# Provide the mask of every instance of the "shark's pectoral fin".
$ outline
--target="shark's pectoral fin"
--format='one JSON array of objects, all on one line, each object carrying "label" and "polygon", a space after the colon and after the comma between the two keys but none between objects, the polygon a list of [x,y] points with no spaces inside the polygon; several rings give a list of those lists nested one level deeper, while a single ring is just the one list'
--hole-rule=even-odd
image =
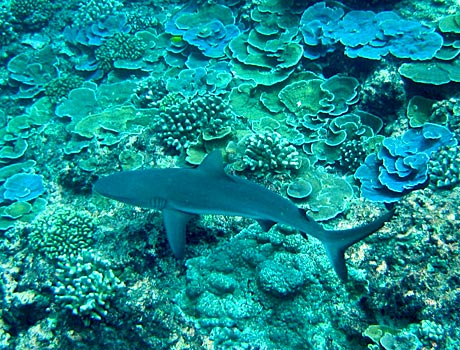
[{"label": "shark's pectoral fin", "polygon": [[188,222],[194,215],[189,214],[175,210],[165,209],[163,212],[163,219],[168,241],[173,253],[176,258],[183,258],[185,250],[186,234],[186,226]]},{"label": "shark's pectoral fin", "polygon": [[268,220],[257,220],[257,221],[263,230],[264,231],[266,232],[270,230],[272,226],[276,224],[276,222]]}]

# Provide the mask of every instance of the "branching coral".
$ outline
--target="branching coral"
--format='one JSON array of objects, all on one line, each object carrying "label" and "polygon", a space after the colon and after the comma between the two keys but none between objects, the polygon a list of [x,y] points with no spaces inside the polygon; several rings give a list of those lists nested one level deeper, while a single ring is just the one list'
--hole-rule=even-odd
[{"label": "branching coral", "polygon": [[83,250],[90,248],[93,242],[93,234],[95,230],[90,214],[85,211],[75,211],[67,208],[63,208],[47,215],[43,215],[33,222],[29,236],[29,240],[32,248],[44,253],[48,258],[59,258],[68,259],[77,255]]},{"label": "branching coral", "polygon": [[57,282],[53,289],[56,300],[60,304],[66,309],[70,310],[73,315],[80,316],[85,324],[89,325],[91,321],[101,321],[108,314],[110,307],[110,299],[114,298],[118,290],[125,286],[110,268],[106,262],[93,256],[88,253],[84,253],[68,260],[59,260],[56,272]]},{"label": "branching coral", "polygon": [[107,71],[113,67],[117,60],[127,60],[134,61],[141,58],[144,52],[146,47],[144,42],[131,34],[125,33],[117,33],[101,45],[95,52],[96,57],[100,69]]},{"label": "branching coral", "polygon": [[158,140],[169,148],[180,152],[184,152],[192,144],[200,142],[205,132],[208,135],[216,135],[223,129],[231,124],[233,119],[233,115],[227,103],[219,96],[208,94],[191,98],[184,98],[179,94],[167,94],[159,103],[159,121],[155,128]]},{"label": "branching coral", "polygon": [[289,141],[276,132],[253,133],[240,142],[239,146],[242,150],[242,158],[233,166],[238,170],[243,170],[247,169],[251,171],[256,172],[262,175],[268,172],[287,172],[291,170],[299,169],[301,165],[301,161],[300,156],[295,147],[289,143]]}]

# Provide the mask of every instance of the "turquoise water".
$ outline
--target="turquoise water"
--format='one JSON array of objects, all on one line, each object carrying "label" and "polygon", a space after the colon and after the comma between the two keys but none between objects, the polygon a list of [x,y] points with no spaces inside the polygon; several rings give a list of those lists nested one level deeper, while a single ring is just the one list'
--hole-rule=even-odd
[{"label": "turquoise water", "polygon": [[[192,2],[95,0],[89,1],[11,0],[0,3],[0,272],[0,349],[455,349],[459,347],[458,289],[458,257],[460,157],[458,146],[460,107],[459,96],[460,4],[446,1],[330,2],[264,0],[250,2],[225,0]],[[342,230],[369,223],[393,208],[396,214],[383,228],[349,248],[344,255],[350,278],[345,283],[336,276],[321,242],[286,225],[276,225],[266,232],[253,219],[218,215],[195,216],[187,224],[185,258],[175,259],[168,244],[160,212],[117,202],[92,192],[98,178],[122,171],[196,166],[215,149],[222,151],[226,172],[252,181],[288,198],[327,229]]]}]

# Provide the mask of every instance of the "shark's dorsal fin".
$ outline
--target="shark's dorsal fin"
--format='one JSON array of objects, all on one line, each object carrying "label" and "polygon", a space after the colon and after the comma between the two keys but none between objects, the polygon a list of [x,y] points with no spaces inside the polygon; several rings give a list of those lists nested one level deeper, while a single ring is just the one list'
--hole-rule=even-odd
[{"label": "shark's dorsal fin", "polygon": [[216,176],[225,176],[226,174],[224,170],[223,160],[221,151],[218,149],[216,149],[206,156],[206,157],[198,167],[197,169],[198,169],[205,172],[209,174],[213,174]]}]

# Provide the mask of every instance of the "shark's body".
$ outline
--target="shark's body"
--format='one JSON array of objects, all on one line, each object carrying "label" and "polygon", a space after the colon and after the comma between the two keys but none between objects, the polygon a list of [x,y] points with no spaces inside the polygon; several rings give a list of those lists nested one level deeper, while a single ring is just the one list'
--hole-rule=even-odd
[{"label": "shark's body", "polygon": [[186,226],[192,216],[203,214],[216,214],[247,217],[257,220],[266,231],[277,222],[291,226],[320,240],[325,247],[329,258],[338,276],[344,280],[348,277],[344,259],[344,252],[348,247],[379,229],[391,218],[392,212],[386,214],[370,224],[347,230],[325,230],[302,210],[285,198],[259,185],[241,178],[227,174],[224,170],[220,151],[215,151],[206,157],[200,166],[194,169],[175,168],[171,169],[157,169],[119,172],[100,179],[95,184],[95,191],[107,197],[129,204],[141,207],[162,210],[164,222],[169,243],[174,254],[178,258],[184,257]]}]

